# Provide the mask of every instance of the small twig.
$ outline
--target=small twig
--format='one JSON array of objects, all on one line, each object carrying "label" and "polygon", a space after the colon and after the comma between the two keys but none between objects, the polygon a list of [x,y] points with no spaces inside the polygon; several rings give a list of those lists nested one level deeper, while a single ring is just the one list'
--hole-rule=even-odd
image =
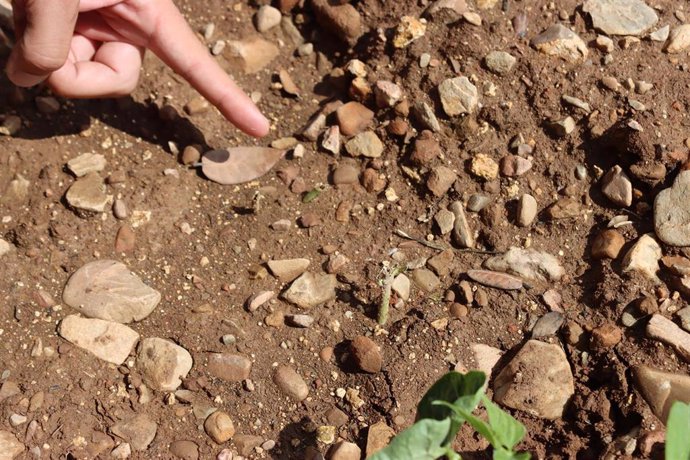
[{"label": "small twig", "polygon": [[401,266],[390,270],[384,269],[386,275],[382,282],[383,291],[381,303],[379,309],[378,320],[378,324],[382,326],[387,322],[389,313],[390,300],[392,289],[392,283],[397,276],[405,270]]},{"label": "small twig", "polygon": [[443,251],[450,249],[457,252],[461,252],[474,253],[486,255],[494,255],[500,253],[497,251],[489,251],[477,249],[469,248],[461,248],[459,249],[447,247],[443,245],[436,243],[430,242],[423,239],[414,237],[399,229],[398,228],[395,232],[396,235],[403,238],[414,241],[418,243],[436,250]]},{"label": "small twig", "polygon": [[441,251],[443,251],[449,248],[439,244],[427,241],[423,239],[411,236],[402,230],[398,229],[394,232],[400,237],[414,241],[415,241],[425,246]]}]

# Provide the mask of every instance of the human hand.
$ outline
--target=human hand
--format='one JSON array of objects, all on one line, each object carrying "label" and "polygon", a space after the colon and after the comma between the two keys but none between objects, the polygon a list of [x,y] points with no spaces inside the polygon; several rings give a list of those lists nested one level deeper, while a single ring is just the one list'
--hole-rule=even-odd
[{"label": "human hand", "polygon": [[246,133],[258,137],[266,135],[270,124],[249,98],[220,67],[197,37],[171,0],[12,0],[17,40],[7,65],[9,79],[19,86],[32,86],[45,80],[57,94],[72,98],[113,97],[129,94],[138,84],[144,51],[149,48],[170,67],[184,78],[211,103],[217,107],[226,118]]}]

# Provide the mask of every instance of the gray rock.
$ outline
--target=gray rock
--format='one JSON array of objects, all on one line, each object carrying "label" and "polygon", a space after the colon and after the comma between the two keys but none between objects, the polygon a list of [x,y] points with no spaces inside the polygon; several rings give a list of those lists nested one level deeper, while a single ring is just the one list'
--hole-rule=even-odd
[{"label": "gray rock", "polygon": [[568,116],[565,119],[553,122],[548,126],[550,131],[555,135],[559,137],[564,137],[570,134],[574,131],[576,127],[576,123],[572,117]]},{"label": "gray rock", "polygon": [[412,110],[414,115],[421,124],[426,128],[434,132],[439,132],[441,129],[440,123],[434,113],[433,109],[425,102],[421,100],[417,100],[414,104]]},{"label": "gray rock", "polygon": [[503,51],[493,51],[484,57],[484,61],[487,68],[494,73],[500,75],[505,75],[511,71],[517,60],[515,57],[508,53]]},{"label": "gray rock", "polygon": [[303,314],[295,314],[293,315],[287,315],[285,318],[288,325],[295,327],[305,328],[309,328],[314,323],[314,319],[312,316]]},{"label": "gray rock", "polygon": [[276,370],[273,375],[273,381],[283,394],[298,402],[306,399],[309,393],[309,388],[304,380],[291,366],[281,365]]},{"label": "gray rock", "polygon": [[185,440],[179,440],[171,443],[169,448],[169,452],[176,458],[183,460],[198,460],[199,456],[199,448],[197,444],[191,441]]},{"label": "gray rock", "polygon": [[313,308],[330,300],[335,298],[335,290],[337,283],[335,274],[316,274],[307,272],[294,281],[290,287],[282,296],[289,302],[301,308],[308,309]]},{"label": "gray rock", "polygon": [[17,174],[15,178],[9,184],[4,193],[0,197],[0,203],[13,208],[24,205],[28,199],[28,194],[31,183],[20,174]]},{"label": "gray rock", "polygon": [[204,428],[207,434],[218,444],[226,442],[234,436],[235,432],[234,423],[228,414],[222,411],[215,411],[207,417],[204,423]]},{"label": "gray rock", "polygon": [[404,301],[409,300],[410,294],[410,290],[411,284],[409,279],[406,275],[401,273],[393,280],[391,287],[394,292]]},{"label": "gray rock", "polygon": [[537,338],[555,335],[563,324],[565,319],[561,313],[553,311],[555,312],[548,312],[537,321],[532,331],[532,338]]},{"label": "gray rock", "polygon": [[280,10],[269,5],[264,5],[259,8],[256,14],[255,19],[255,24],[258,31],[262,33],[266,32],[271,29],[277,26],[281,23],[282,15]]},{"label": "gray rock", "polygon": [[523,249],[516,247],[511,247],[507,252],[501,255],[490,258],[483,264],[487,269],[509,273],[530,281],[545,282],[559,281],[565,272],[557,258],[547,253],[538,251],[532,248]]},{"label": "gray rock", "polygon": [[531,45],[539,51],[548,55],[555,56],[570,62],[576,62],[586,59],[588,55],[588,50],[586,45],[582,39],[573,31],[560,24],[555,24],[544,31],[531,41]]},{"label": "gray rock", "polygon": [[157,424],[153,421],[145,414],[141,414],[125,421],[119,422],[111,427],[111,432],[125,441],[135,450],[140,451],[146,450],[155,437],[157,430]]},{"label": "gray rock", "polygon": [[131,455],[132,449],[129,443],[123,442],[113,449],[110,454],[110,457],[116,459],[128,459]]},{"label": "gray rock", "polygon": [[680,401],[686,403],[690,403],[690,376],[683,374],[674,374],[658,370],[644,365],[633,367],[633,371],[636,386],[649,405],[653,413],[663,422],[667,420],[670,409],[675,401]]},{"label": "gray rock", "polygon": [[427,293],[431,293],[440,287],[441,283],[437,276],[431,271],[427,269],[423,268],[419,268],[412,271],[411,274],[411,278],[415,285]]},{"label": "gray rock", "polygon": [[476,366],[476,369],[484,372],[487,376],[487,384],[493,372],[493,370],[503,355],[503,353],[500,349],[483,344],[473,343],[470,346]]},{"label": "gray rock", "polygon": [[9,253],[14,247],[12,244],[1,238],[0,239],[0,257],[1,257]]},{"label": "gray rock", "polygon": [[633,189],[631,181],[619,165],[614,165],[601,180],[601,189],[603,194],[613,203],[618,206],[625,207],[629,207],[632,203],[633,193]]},{"label": "gray rock", "polygon": [[522,227],[526,227],[532,224],[537,215],[538,211],[538,207],[536,199],[531,195],[527,194],[523,194],[518,200],[517,213],[517,221],[518,225]]},{"label": "gray rock", "polygon": [[434,219],[439,230],[441,235],[445,235],[451,232],[454,224],[455,216],[451,211],[445,209],[441,209],[435,214]]},{"label": "gray rock", "polygon": [[686,331],[690,332],[690,307],[686,307],[679,310],[676,314],[678,318],[679,318],[681,323],[681,327]]},{"label": "gray rock", "polygon": [[659,314],[653,314],[647,325],[646,332],[648,337],[658,340],[672,347],[679,356],[686,362],[690,362],[690,334],[679,327],[672,321]]},{"label": "gray rock", "polygon": [[670,27],[671,26],[667,25],[665,26],[660,28],[655,31],[649,35],[650,39],[653,41],[660,42],[664,42],[668,39],[670,32]]},{"label": "gray rock", "polygon": [[384,148],[383,144],[377,135],[372,131],[365,131],[358,134],[346,143],[345,148],[346,150],[351,156],[356,157],[362,156],[370,158],[379,158],[383,152]]},{"label": "gray rock", "polygon": [[562,417],[565,407],[575,390],[573,376],[567,357],[559,345],[555,344],[549,344],[535,340],[529,340],[497,376],[494,382],[494,398],[498,403],[508,407],[526,412],[534,416],[546,419],[557,419]]},{"label": "gray rock", "polygon": [[468,78],[463,76],[444,80],[438,87],[439,94],[443,108],[447,115],[452,116],[471,113],[476,110],[478,103],[478,95],[477,88],[470,82]]},{"label": "gray rock", "polygon": [[67,191],[65,198],[69,205],[79,210],[95,212],[104,212],[112,197],[106,194],[106,188],[103,179],[96,173],[90,173],[74,182]]},{"label": "gray rock", "polygon": [[85,153],[68,161],[67,166],[70,171],[77,177],[81,177],[89,173],[102,171],[108,163],[102,154]]},{"label": "gray rock", "polygon": [[122,220],[128,218],[129,214],[126,203],[120,199],[116,199],[113,204],[113,215],[118,219]]},{"label": "gray rock", "polygon": [[11,432],[4,430],[0,430],[0,460],[12,460],[14,459],[25,451],[25,447]]},{"label": "gray rock", "polygon": [[327,458],[330,460],[361,460],[361,449],[355,443],[344,441],[340,441],[335,444],[329,449]]},{"label": "gray rock", "polygon": [[268,261],[267,264],[272,274],[278,278],[281,282],[288,282],[292,281],[305,272],[310,264],[310,259],[299,258],[297,259],[273,260]]},{"label": "gray rock", "polygon": [[655,239],[649,233],[641,236],[638,240],[627,252],[622,262],[623,272],[635,271],[641,273],[642,275],[655,282],[659,282],[657,275],[659,268],[659,261],[662,256],[662,252],[661,248]]},{"label": "gray rock", "polygon": [[454,214],[455,218],[452,236],[457,245],[462,248],[473,248],[475,244],[474,234],[470,228],[465,214],[463,204],[459,201],[455,201],[449,206],[449,210]]},{"label": "gray rock", "polygon": [[593,26],[604,33],[610,35],[623,35],[627,36],[634,35],[641,35],[657,23],[658,17],[654,10],[641,0],[587,0],[583,6],[583,11],[589,13],[592,19]]},{"label": "gray rock", "polygon": [[681,171],[676,178],[672,186],[660,192],[656,197],[654,203],[654,223],[656,235],[665,243],[674,246],[690,246],[690,171]]},{"label": "gray rock", "polygon": [[146,338],[141,341],[137,356],[137,366],[145,383],[153,389],[163,391],[175,391],[192,368],[193,362],[191,355],[188,351],[172,342],[161,338]]},{"label": "gray rock", "polygon": [[665,45],[664,49],[667,53],[672,54],[682,52],[690,46],[690,24],[684,24],[675,28],[670,32],[668,40]]},{"label": "gray rock", "polygon": [[119,323],[97,319],[82,318],[76,315],[70,315],[61,321],[58,330],[61,337],[101,359],[120,366],[127,358],[139,340],[139,334],[130,328]]},{"label": "gray rock", "polygon": [[466,0],[436,0],[425,10],[424,15],[435,21],[440,21],[447,24],[458,21],[461,18],[463,14],[469,11]]},{"label": "gray rock", "polygon": [[144,319],[151,313],[161,299],[160,293],[145,284],[122,263],[110,260],[100,260],[86,264],[75,272],[69,279],[63,293],[63,299],[66,304],[76,309],[86,316],[121,323],[127,323]]},{"label": "gray rock", "polygon": [[477,194],[472,194],[469,199],[467,206],[467,210],[473,212],[479,212],[491,203],[491,198],[485,195]]}]

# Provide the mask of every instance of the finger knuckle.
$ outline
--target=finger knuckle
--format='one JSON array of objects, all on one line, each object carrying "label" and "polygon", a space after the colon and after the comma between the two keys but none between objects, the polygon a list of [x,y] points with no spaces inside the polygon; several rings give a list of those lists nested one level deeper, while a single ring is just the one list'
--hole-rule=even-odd
[{"label": "finger knuckle", "polygon": [[31,48],[27,48],[24,52],[24,59],[28,65],[32,67],[32,73],[51,73],[61,68],[65,61],[66,57],[58,54],[43,50]]}]

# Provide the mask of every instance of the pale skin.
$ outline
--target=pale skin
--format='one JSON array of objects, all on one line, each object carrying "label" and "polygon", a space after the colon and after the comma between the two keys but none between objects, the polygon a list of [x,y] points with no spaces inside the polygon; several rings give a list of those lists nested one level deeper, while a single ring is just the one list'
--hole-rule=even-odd
[{"label": "pale skin", "polygon": [[138,84],[144,52],[150,50],[221,111],[224,117],[246,133],[258,137],[267,135],[270,123],[247,96],[210,55],[171,0],[13,0],[14,17],[17,40],[7,65],[7,73],[11,81],[19,86],[28,87],[46,81],[55,93],[70,98],[118,97],[131,93]]}]

